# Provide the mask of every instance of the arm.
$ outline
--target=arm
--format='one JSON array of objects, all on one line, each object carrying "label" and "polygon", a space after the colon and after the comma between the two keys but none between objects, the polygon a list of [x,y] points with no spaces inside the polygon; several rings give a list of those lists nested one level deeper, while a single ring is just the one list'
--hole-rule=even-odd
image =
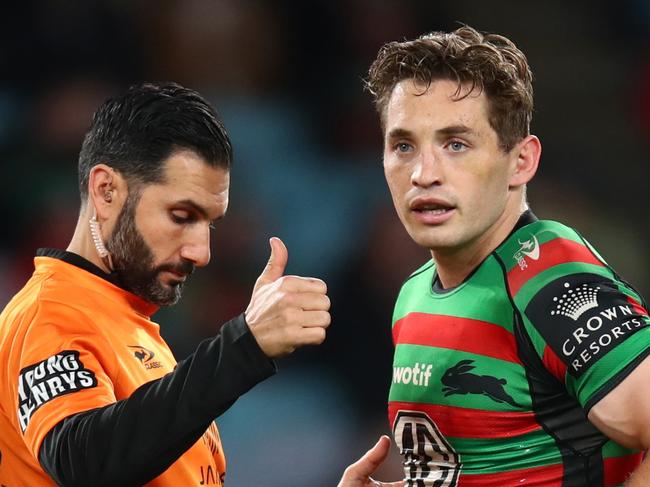
[{"label": "arm", "polygon": [[199,439],[214,418],[224,412],[243,393],[275,372],[275,366],[258,347],[243,318],[239,317],[225,324],[217,337],[202,342],[191,356],[178,364],[174,372],[140,387],[128,398],[107,406],[76,414],[61,421],[46,436],[40,449],[39,459],[44,469],[58,484],[67,485],[140,485],[156,477]]},{"label": "arm", "polygon": [[140,387],[128,398],[103,407],[75,414],[58,423],[46,436],[39,450],[39,459],[44,470],[61,485],[140,485],[158,476],[200,438],[213,419],[225,411],[237,398],[259,382],[275,372],[275,365],[268,359],[289,353],[301,345],[322,343],[329,320],[329,301],[324,283],[317,279],[282,276],[288,255],[285,246],[277,239],[272,241],[271,259],[255,285],[249,306],[245,314],[224,325],[216,337],[203,341],[191,356],[178,364],[174,372]]},{"label": "arm", "polygon": [[[618,443],[629,448],[647,450],[650,446],[650,396],[647,391],[650,380],[650,357],[648,357],[615,388],[593,406],[588,415],[589,420],[601,431],[607,436]],[[650,460],[646,457],[626,484],[630,487],[641,487],[650,485]]]}]

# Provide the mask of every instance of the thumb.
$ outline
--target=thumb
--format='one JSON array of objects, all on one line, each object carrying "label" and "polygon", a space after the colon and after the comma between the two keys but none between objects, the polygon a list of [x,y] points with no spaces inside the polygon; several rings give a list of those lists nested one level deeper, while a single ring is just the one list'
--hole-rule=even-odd
[{"label": "thumb", "polygon": [[353,468],[356,475],[362,477],[369,477],[382,463],[388,455],[390,448],[390,440],[387,436],[382,435],[376,444],[361,457],[356,463],[351,466]]},{"label": "thumb", "polygon": [[256,283],[256,287],[273,282],[282,276],[286,267],[288,259],[288,251],[282,240],[277,237],[272,237],[269,241],[271,249],[271,253],[266,266],[260,275]]}]

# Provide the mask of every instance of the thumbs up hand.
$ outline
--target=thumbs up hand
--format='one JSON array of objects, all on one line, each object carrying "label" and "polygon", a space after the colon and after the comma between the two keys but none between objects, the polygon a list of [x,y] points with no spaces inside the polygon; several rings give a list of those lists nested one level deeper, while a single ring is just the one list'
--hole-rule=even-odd
[{"label": "thumbs up hand", "polygon": [[330,302],[328,297],[326,284],[321,279],[295,276],[285,276],[284,272],[288,259],[288,250],[280,238],[274,237],[270,239],[271,253],[268,263],[256,281],[250,302],[245,312],[246,321],[263,352],[270,358],[279,357],[291,353],[297,348],[305,345],[322,343],[325,338],[325,331],[331,320],[329,312]]}]

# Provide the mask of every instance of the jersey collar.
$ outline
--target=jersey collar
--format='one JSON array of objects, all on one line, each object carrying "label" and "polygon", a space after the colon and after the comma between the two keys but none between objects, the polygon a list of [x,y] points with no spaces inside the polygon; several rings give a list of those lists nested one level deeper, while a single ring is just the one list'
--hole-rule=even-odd
[{"label": "jersey collar", "polygon": [[36,257],[47,257],[56,259],[81,269],[94,275],[106,281],[120,289],[121,292],[125,294],[126,299],[133,308],[140,313],[147,316],[151,316],[159,309],[158,305],[149,302],[123,288],[116,273],[107,273],[91,262],[75,253],[63,250],[51,248],[39,248],[36,253]]},{"label": "jersey collar", "polygon": [[[512,230],[504,240],[504,242],[510,238],[514,233],[525,226],[537,221],[538,219],[530,208],[523,212]],[[460,285],[449,288],[443,288],[438,277],[437,271],[434,275],[432,286],[433,292],[437,294],[444,294],[452,291],[470,279],[482,264],[478,264],[469,274]]]}]

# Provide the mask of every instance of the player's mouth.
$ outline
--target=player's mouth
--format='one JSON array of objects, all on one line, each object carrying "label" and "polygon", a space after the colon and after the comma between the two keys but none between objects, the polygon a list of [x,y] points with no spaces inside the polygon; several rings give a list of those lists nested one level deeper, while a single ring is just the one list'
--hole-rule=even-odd
[{"label": "player's mouth", "polygon": [[449,219],[455,211],[456,207],[441,199],[426,197],[419,197],[412,200],[409,204],[409,209],[416,219],[422,223],[429,225],[438,225],[443,223]]},{"label": "player's mouth", "polygon": [[170,276],[172,281],[179,282],[179,283],[184,282],[187,278],[187,274],[169,270],[164,271]]}]

